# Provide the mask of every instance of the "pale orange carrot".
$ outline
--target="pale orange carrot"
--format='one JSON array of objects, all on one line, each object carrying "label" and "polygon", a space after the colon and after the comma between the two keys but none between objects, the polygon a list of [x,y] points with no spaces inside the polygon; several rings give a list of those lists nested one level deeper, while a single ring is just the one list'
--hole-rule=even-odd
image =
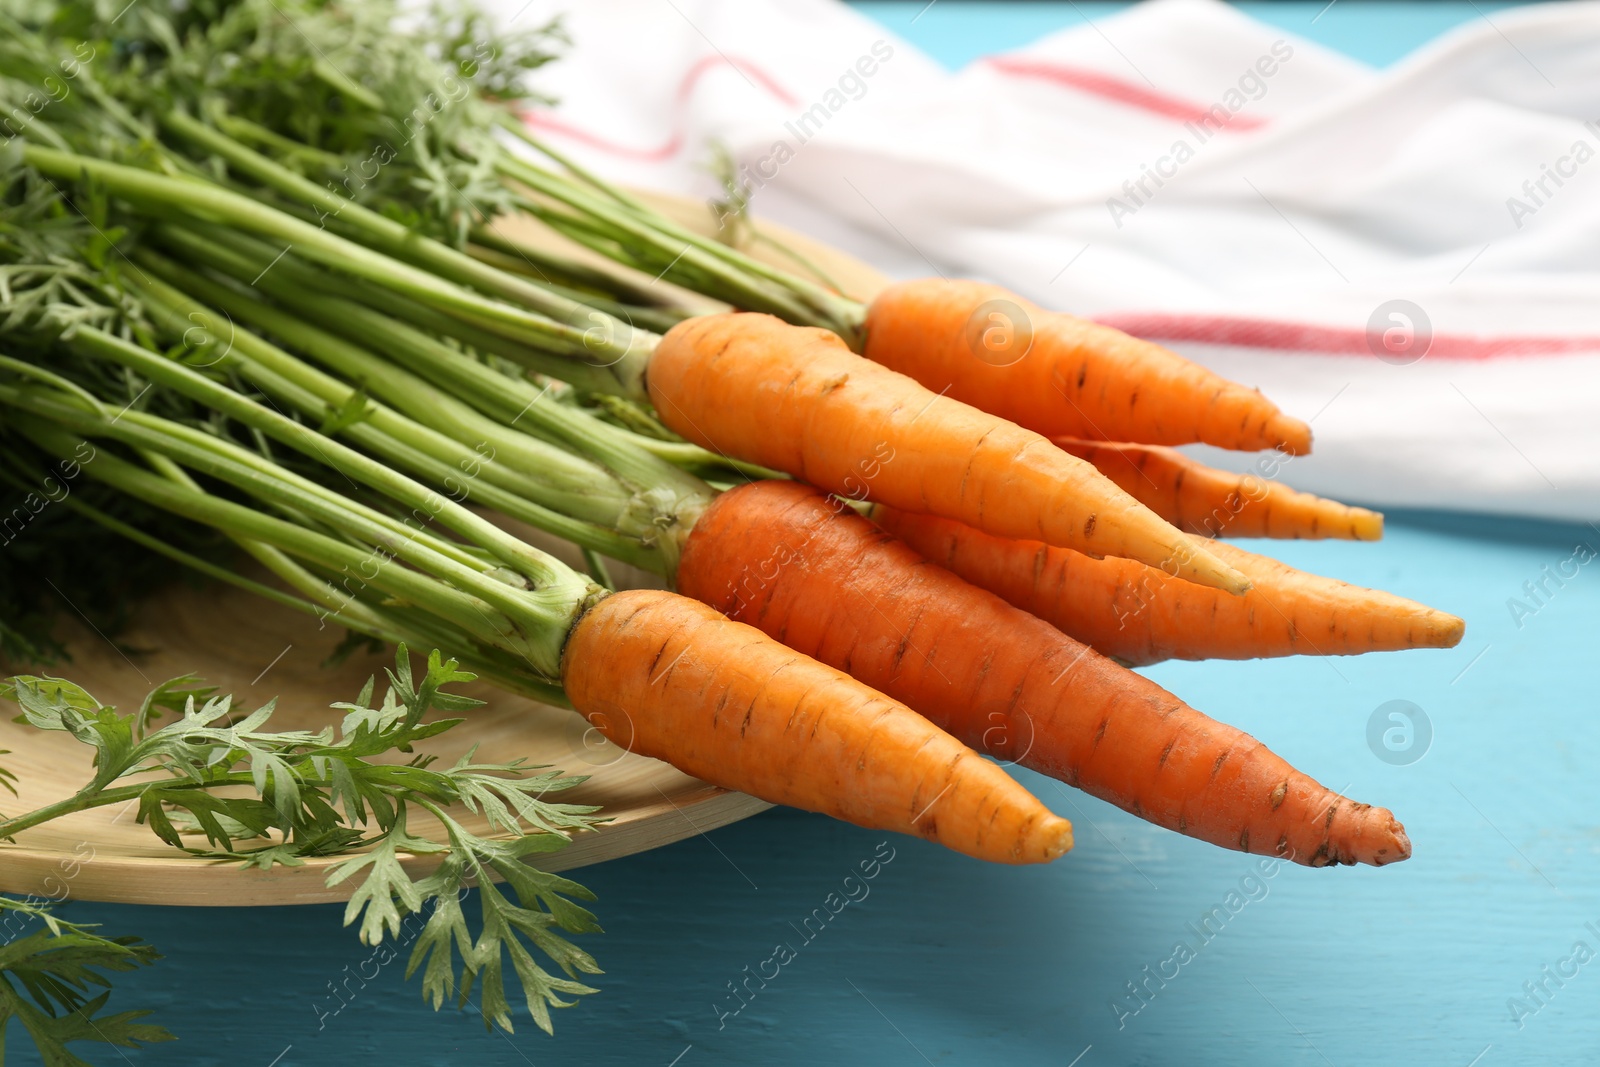
[{"label": "pale orange carrot", "polygon": [[1029,537],[1098,555],[1123,556],[1162,568],[1185,579],[1239,593],[1249,582],[1210,556],[1207,547],[1168,525],[1087,463],[1062,451],[1042,436],[928,390],[911,379],[853,354],[837,336],[821,329],[791,326],[767,314],[726,314],[688,319],[664,335],[650,361],[646,387],[664,424],[705,448],[781,470],[828,491],[949,517],[1006,537]]},{"label": "pale orange carrot", "polygon": [[1294,490],[1275,479],[1251,473],[1238,474],[1213,468],[1166,446],[1103,442],[1061,437],[1054,439],[1059,447],[1089,462],[1128,493],[1182,531],[1205,536],[1379,540],[1383,534],[1383,514]]},{"label": "pale orange carrot", "polygon": [[1150,681],[1102,657],[1048,624],[932,563],[835,500],[795,482],[765,482],[743,486],[720,496],[698,520],[686,543],[677,575],[679,589],[908,704],[975,748],[1053,776],[1164,827],[1232,849],[1279,856],[1310,865],[1395,862],[1410,855],[1410,842],[1390,812],[1343,798],[1294,768],[1244,732],[1205,717]]},{"label": "pale orange carrot", "polygon": [[1071,824],[1052,813],[1010,776],[902,704],[691,599],[657,590],[632,590],[606,597],[584,614],[569,637],[563,656],[563,681],[573,705],[607,738],[633,752],[659,759],[710,783],[870,827],[915,834],[976,858],[1006,863],[1045,863],[1072,847]]},{"label": "pale orange carrot", "polygon": [[1045,311],[1002,288],[977,282],[922,279],[891,285],[876,297],[867,312],[864,354],[954,398],[1051,437],[1066,436],[1171,445],[1201,442],[1232,449],[1255,450],[1278,448],[1298,455],[1311,449],[1309,426],[1286,415],[1259,393],[1213,373],[1160,346],[1075,316]]},{"label": "pale orange carrot", "polygon": [[1136,666],[1166,659],[1251,658],[1299,654],[1332,655],[1457,645],[1465,629],[1462,619],[1394,595],[1299,571],[1285,564],[1220,542],[1212,550],[1252,578],[1252,590],[1237,598],[1173,580],[1159,571],[1126,560],[1096,559],[1036,542],[1001,539],[955,522],[877,506],[872,519],[922,554],[1105,654]]}]

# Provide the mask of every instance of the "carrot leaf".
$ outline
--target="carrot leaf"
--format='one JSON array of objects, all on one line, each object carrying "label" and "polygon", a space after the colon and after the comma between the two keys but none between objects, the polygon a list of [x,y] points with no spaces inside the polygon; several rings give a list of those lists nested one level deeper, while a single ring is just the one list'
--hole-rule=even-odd
[{"label": "carrot leaf", "polygon": [[[0,897],[0,913],[5,916],[3,927],[7,940],[0,947],[0,1048],[10,1021],[18,1020],[50,1067],[89,1067],[67,1048],[68,1043],[95,1042],[126,1048],[173,1039],[173,1035],[160,1026],[140,1022],[147,1011],[131,1011],[110,1015],[101,1014],[109,998],[109,990],[90,997],[91,990],[111,985],[106,972],[126,972],[160,959],[154,948],[135,937],[108,938],[95,932],[96,926],[65,922],[52,914],[48,904],[32,899]],[[13,936],[13,926],[39,921],[43,927],[21,936]]]},{"label": "carrot leaf", "polygon": [[[102,704],[81,687],[56,677],[18,676],[0,684],[0,695],[20,704],[21,720],[40,730],[67,733],[94,750],[95,776],[75,796],[0,824],[0,841],[63,814],[116,803],[137,802],[137,819],[165,842],[190,854],[260,868],[303,865],[309,857],[351,854],[328,873],[329,886],[356,880],[344,918],[368,945],[398,936],[407,915],[428,915],[411,960],[411,972],[424,964],[423,995],[435,1004],[478,987],[485,1024],[513,1027],[501,961],[508,956],[532,1018],[549,1031],[549,1008],[571,1005],[570,996],[594,991],[575,977],[600,972],[592,957],[563,936],[600,931],[594,915],[574,901],[595,899],[584,886],[526,865],[526,858],[564,848],[574,833],[597,825],[596,808],[553,799],[585,779],[517,761],[482,763],[470,749],[451,764],[414,750],[417,743],[443,735],[463,720],[434,714],[467,711],[483,702],[445,689],[475,677],[435,650],[419,672],[401,645],[382,701],[375,700],[376,680],[369,680],[355,701],[332,705],[343,718],[318,730],[273,731],[274,701],[248,711],[189,675],[158,686],[131,715]],[[49,1063],[74,1064],[51,1044],[81,1039],[83,1012],[96,1013],[103,1001],[88,1001],[78,993],[98,979],[78,961],[79,941],[49,945],[55,970],[23,969],[16,979],[36,1003],[19,1000],[3,981],[17,944],[46,949],[37,941],[0,946],[0,1030],[14,1016],[38,1039]],[[94,941],[96,966],[155,959],[149,951]],[[135,1040],[158,1040],[134,1013],[115,1017],[105,1033]],[[459,900],[475,885],[481,896],[481,923],[469,924]],[[456,817],[463,811],[483,816],[494,836],[473,834]],[[555,976],[536,963],[535,948],[568,976]],[[176,709],[176,719],[155,728],[157,709]],[[493,884],[498,877],[513,889],[509,897]]]}]

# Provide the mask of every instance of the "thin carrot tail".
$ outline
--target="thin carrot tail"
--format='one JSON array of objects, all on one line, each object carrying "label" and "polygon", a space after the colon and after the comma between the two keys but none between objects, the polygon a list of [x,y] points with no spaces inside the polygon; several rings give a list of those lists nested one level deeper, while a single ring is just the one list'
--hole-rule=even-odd
[{"label": "thin carrot tail", "polygon": [[873,301],[866,319],[865,355],[920,380],[924,385],[1043,434],[1173,445],[1200,442],[1241,450],[1282,449],[1297,455],[1311,451],[1310,426],[1285,414],[1257,391],[1227,380],[1158,345],[1074,316],[1043,310],[1003,288],[970,281],[920,279],[889,286]]},{"label": "thin carrot tail", "polygon": [[1002,539],[954,522],[877,505],[871,514],[878,524],[946,568],[1123,663],[1142,665],[1169,659],[1238,659],[1295,655],[1340,655],[1455,646],[1465,633],[1461,618],[1404,598],[1311,574],[1225,543],[1212,543],[1211,552],[1251,578],[1253,588],[1238,598],[1175,579],[1130,560],[1093,558],[1038,542]]},{"label": "thin carrot tail", "polygon": [[1258,471],[1241,474],[1211,468],[1169,447],[1057,437],[1057,446],[1087,461],[1148,508],[1184,532],[1206,536],[1379,540],[1383,531],[1383,514],[1291,489],[1275,479],[1282,457],[1264,457],[1257,462]]},{"label": "thin carrot tail", "polygon": [[1048,862],[1072,847],[1071,823],[1053,814],[1006,773],[901,704],[693,600],[658,590],[631,590],[607,597],[586,613],[570,635],[563,661],[564,682],[573,705],[607,738],[633,752],[657,758],[709,783],[878,829],[914,834],[976,858],[1011,864]]},{"label": "thin carrot tail", "polygon": [[1318,866],[1367,864],[1378,866],[1410,858],[1412,851],[1411,842],[1403,827],[1388,809],[1372,807],[1335,796],[1329,803],[1331,810],[1325,841],[1311,856],[1308,866]]},{"label": "thin carrot tail", "polygon": [[823,330],[794,327],[766,314],[700,316],[677,325],[662,338],[651,361],[646,385],[663,423],[699,445],[788,473],[828,491],[949,517],[1008,537],[1032,537],[1099,556],[1124,556],[1166,569],[1176,577],[1238,593],[1248,588],[1248,580],[1212,555],[1205,544],[1173,528],[1087,463],[1059,449],[1042,436],[924,388],[911,379],[853,354],[838,337]]},{"label": "thin carrot tail", "polygon": [[[1112,724],[1101,746],[1145,771],[1145,788],[1135,799],[1109,789],[1096,794],[1151,821],[1223,847],[1281,858],[1311,867],[1364,864],[1379,866],[1409,858],[1412,847],[1403,827],[1388,809],[1351,801],[1312,780],[1250,736],[1181,705],[1165,718],[1170,732],[1160,753],[1118,751],[1132,738]],[[1102,775],[1092,764],[1079,772],[1085,777]]]},{"label": "thin carrot tail", "polygon": [[1279,856],[1303,863],[1392,862],[1410,851],[1402,832],[1387,811],[1349,805],[1233,727],[1212,721],[1148,680],[1114,664],[1042,621],[961,580],[836,501],[795,482],[750,484],[721,495],[697,522],[682,556],[678,579],[681,590],[907,704],[974,748],[1055,777],[1160,825],[1225,847]]}]

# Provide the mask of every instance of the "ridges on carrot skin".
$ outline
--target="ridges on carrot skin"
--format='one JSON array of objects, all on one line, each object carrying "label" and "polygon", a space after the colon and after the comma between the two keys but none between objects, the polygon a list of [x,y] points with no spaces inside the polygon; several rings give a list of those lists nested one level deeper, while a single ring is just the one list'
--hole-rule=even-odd
[{"label": "ridges on carrot skin", "polygon": [[833,333],[788,325],[767,314],[700,316],[677,325],[663,337],[652,359],[646,386],[664,424],[701,446],[784,471],[828,491],[952,517],[1006,537],[1031,537],[1098,555],[1127,557],[1165,568],[1185,580],[1242,593],[1249,581],[1211,556],[1207,545],[1171,527],[1085,462],[1060,450],[1042,436],[927,390],[909,378],[854,355]]},{"label": "ridges on carrot skin", "polygon": [[1055,444],[1091,464],[1150,509],[1184,532],[1207,537],[1255,537],[1309,539],[1337,538],[1374,541],[1382,538],[1383,514],[1295,490],[1275,480],[1249,472],[1242,474],[1211,468],[1169,447],[1058,437]]},{"label": "ridges on carrot skin", "polygon": [[1349,805],[1235,728],[1214,722],[1149,681],[1101,657],[1050,626],[923,558],[837,501],[796,483],[767,482],[743,486],[717,498],[691,534],[678,572],[679,589],[902,701],[975,748],[1055,777],[1168,828],[1229,848],[1292,858],[1301,863],[1390,862],[1409,849],[1390,812],[1364,806],[1329,820],[1330,805]]},{"label": "ridges on carrot skin", "polygon": [[1222,595],[1125,560],[1100,560],[1033,542],[999,539],[960,524],[880,506],[873,509],[873,520],[946,568],[1123,663],[1143,665],[1167,659],[1250,658],[1292,655],[1345,655],[1379,651],[1454,647],[1464,634],[1464,622],[1458,617],[1391,594],[1308,573],[1226,543],[1213,544],[1213,552],[1253,578],[1253,588],[1240,598]]},{"label": "ridges on carrot skin", "polygon": [[[1051,437],[1061,435],[1174,445],[1198,442],[1251,451],[1278,448],[1300,455],[1311,451],[1311,433],[1306,423],[1288,416],[1257,391],[1229,381],[1160,346],[1072,315],[1045,311],[1002,288],[977,282],[928,278],[891,285],[875,298],[866,315],[864,354],[939,391]],[[1013,352],[978,352],[973,330],[987,337],[983,319],[996,317]]]},{"label": "ridges on carrot skin", "polygon": [[920,836],[979,859],[1012,864],[1048,862],[1072,848],[1071,824],[1048,810],[1015,780],[925,719],[877,691],[691,599],[658,590],[630,590],[606,597],[589,610],[572,631],[563,657],[563,679],[572,704],[608,739],[634,753],[659,759],[709,783],[867,826]]}]

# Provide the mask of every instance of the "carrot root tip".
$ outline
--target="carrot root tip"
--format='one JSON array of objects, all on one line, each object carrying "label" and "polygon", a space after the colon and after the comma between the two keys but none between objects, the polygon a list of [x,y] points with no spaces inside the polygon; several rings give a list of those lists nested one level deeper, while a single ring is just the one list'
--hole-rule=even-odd
[{"label": "carrot root tip", "polygon": [[1299,420],[1286,416],[1274,420],[1274,426],[1280,439],[1277,448],[1296,456],[1307,455],[1312,451],[1312,433],[1309,425]]},{"label": "carrot root tip", "polygon": [[1396,821],[1392,823],[1392,830],[1398,847],[1393,858],[1380,860],[1379,865],[1389,862],[1396,862],[1410,858],[1412,854],[1412,845],[1402,825]]},{"label": "carrot root tip", "polygon": [[1434,632],[1438,640],[1437,647],[1448,648],[1457,646],[1463,638],[1465,630],[1465,621],[1459,617],[1439,612],[1440,618]]},{"label": "carrot root tip", "polygon": [[1046,861],[1054,860],[1070,851],[1075,844],[1073,829],[1069,821],[1061,819],[1053,834],[1048,838],[1044,850],[1044,854]]},{"label": "carrot root tip", "polygon": [[1384,527],[1384,517],[1382,513],[1359,508],[1353,508],[1351,526],[1355,539],[1363,541],[1376,541],[1382,539]]}]

